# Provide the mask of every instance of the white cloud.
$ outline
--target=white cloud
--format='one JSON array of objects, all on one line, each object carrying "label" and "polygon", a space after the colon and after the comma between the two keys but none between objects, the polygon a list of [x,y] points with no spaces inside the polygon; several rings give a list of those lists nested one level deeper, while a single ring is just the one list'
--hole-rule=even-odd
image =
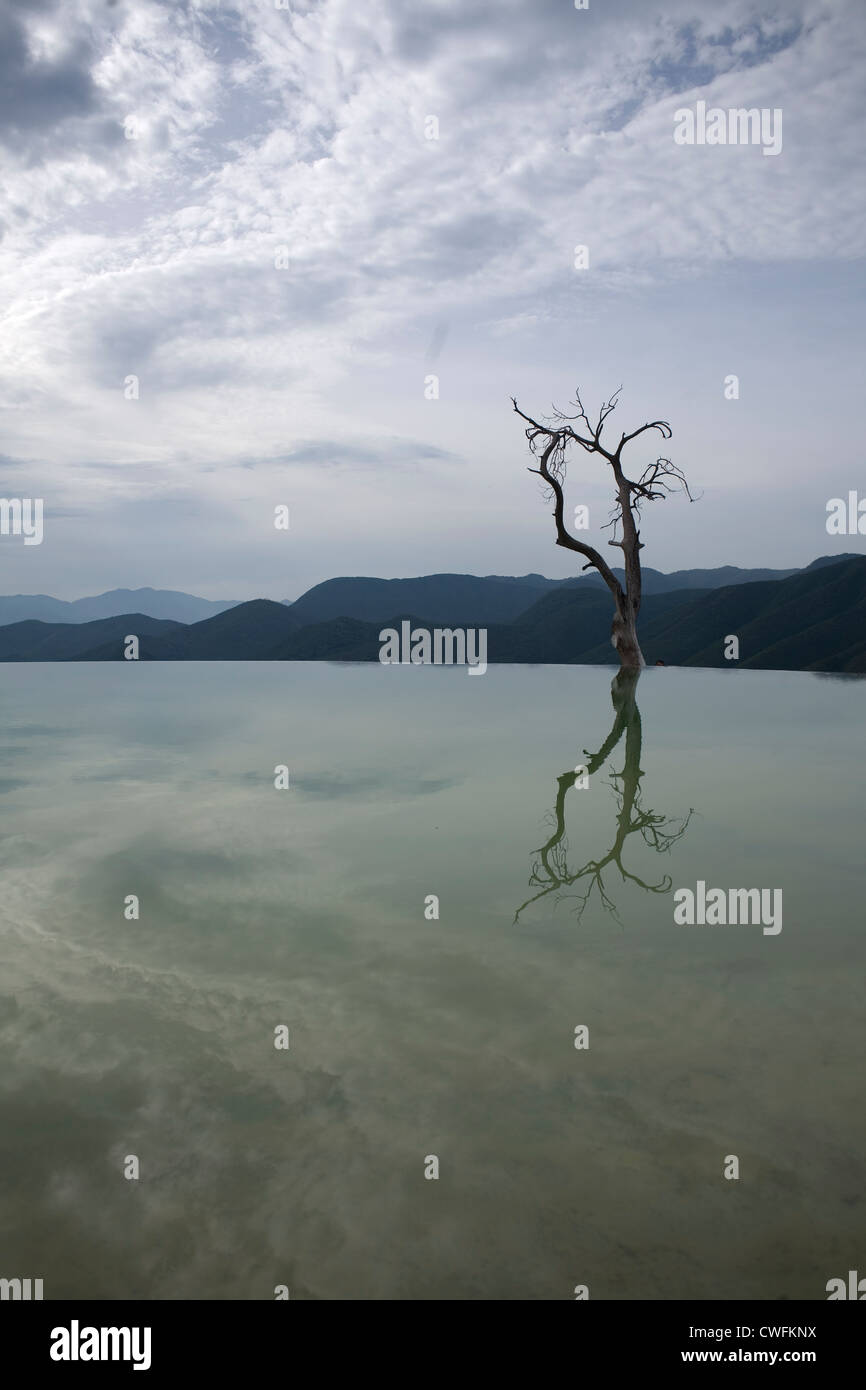
[{"label": "white cloud", "polygon": [[[568,11],[563,5],[348,3],[338,0],[282,11],[268,4],[116,5],[77,0],[69,7],[14,12],[35,61],[66,74],[72,54],[95,96],[11,147],[0,249],[0,384],[8,453],[40,460],[56,504],[97,511],[128,485],[73,464],[160,465],[139,482],[159,494],[175,469],[188,484],[191,459],[208,463],[207,498],[230,505],[242,457],[281,458],[317,435],[369,450],[382,435],[404,434],[466,457],[466,507],[489,505],[490,487],[502,488],[502,450],[519,462],[520,442],[490,383],[508,393],[545,376],[541,409],[592,338],[591,371],[610,390],[633,362],[610,326],[630,298],[635,339],[654,332],[646,305],[658,293],[684,318],[699,279],[723,306],[731,267],[822,277],[828,266],[863,254],[864,188],[856,173],[865,132],[857,76],[866,36],[856,4],[812,0],[760,12],[737,1],[710,10],[692,0]],[[757,148],[675,146],[672,112],[700,97],[712,105],[782,108],[784,152],[769,160]],[[435,367],[448,385],[436,405],[423,400],[426,344],[437,321],[453,328]],[[679,363],[671,359],[647,364],[667,396],[652,412],[676,415]],[[753,469],[766,453],[760,430],[742,445]],[[730,463],[710,450],[700,465],[716,478]],[[577,242],[590,246],[590,271],[571,267]],[[140,400],[122,398],[127,375],[140,377]],[[425,119],[438,118],[439,139],[425,140]],[[285,270],[273,264],[281,246],[291,259]],[[516,461],[508,486],[523,487]]]}]

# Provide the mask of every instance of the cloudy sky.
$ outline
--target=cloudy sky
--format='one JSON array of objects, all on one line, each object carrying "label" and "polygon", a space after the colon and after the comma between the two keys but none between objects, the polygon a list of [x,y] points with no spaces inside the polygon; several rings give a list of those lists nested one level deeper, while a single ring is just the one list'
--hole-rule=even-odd
[{"label": "cloudy sky", "polygon": [[[796,565],[833,551],[866,549],[864,538],[826,535],[826,500],[866,486],[861,418],[866,16],[862,0],[663,0],[478,0],[287,0],[0,0],[0,422],[0,496],[44,498],[44,543],[0,536],[0,592],[48,592],[67,599],[117,586],[183,588],[212,598],[289,597],[334,574],[574,573],[573,559],[553,546],[551,520],[508,397],[533,414],[567,403],[577,384],[591,406],[622,384],[616,434],[661,415],[674,427],[667,451],[701,498],[655,503],[644,516],[645,563],[666,570],[698,564]],[[676,145],[674,112],[702,100],[710,107],[781,110],[782,152],[768,157],[759,145]],[[570,472],[570,502],[588,504],[595,541],[608,510],[605,470],[581,454]],[[645,435],[632,457],[638,471],[659,452]],[[291,510],[289,533],[273,529],[278,503]],[[739,376],[739,400],[724,398],[727,375]],[[587,246],[589,266],[575,269],[575,246]]]}]

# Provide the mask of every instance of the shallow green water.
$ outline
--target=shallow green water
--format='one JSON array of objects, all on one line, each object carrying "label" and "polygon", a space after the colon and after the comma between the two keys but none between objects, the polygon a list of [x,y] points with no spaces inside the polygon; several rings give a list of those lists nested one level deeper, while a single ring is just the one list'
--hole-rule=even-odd
[{"label": "shallow green water", "polygon": [[[863,966],[864,683],[787,673],[648,670],[637,687],[639,715],[583,789],[568,776],[603,747],[614,723],[609,670],[499,667],[473,679],[460,669],[263,663],[142,665],[8,665],[2,668],[0,979],[0,1277],[43,1277],[46,1297],[267,1299],[284,1283],[294,1299],[569,1299],[585,1283],[592,1298],[825,1299],[825,1283],[864,1261]],[[784,928],[675,926],[672,890],[697,884],[783,889]],[[275,765],[289,766],[290,789],[274,789]],[[140,920],[124,920],[127,895],[140,897]],[[290,1049],[274,1049],[274,1029],[289,1026]],[[138,1156],[140,1179],[124,1179],[125,1156]],[[724,1178],[726,1155],[739,1157],[740,1179]],[[425,898],[439,895],[439,920],[425,919]],[[589,1027],[589,1049],[574,1049],[576,1026]],[[439,1180],[424,1179],[428,1155],[439,1158]]]}]

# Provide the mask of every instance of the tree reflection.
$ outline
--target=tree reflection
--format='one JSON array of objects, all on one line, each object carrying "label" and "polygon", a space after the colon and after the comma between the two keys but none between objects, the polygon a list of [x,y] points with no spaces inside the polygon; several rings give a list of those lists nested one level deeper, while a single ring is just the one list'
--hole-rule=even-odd
[{"label": "tree reflection", "polygon": [[660,854],[667,854],[686,831],[694,810],[681,820],[673,820],[642,805],[642,725],[635,695],[640,671],[620,670],[612,681],[611,694],[615,717],[610,733],[596,754],[584,749],[586,776],[599,771],[625,735],[625,758],[622,771],[608,773],[618,807],[615,838],[609,851],[600,858],[589,860],[573,873],[568,866],[569,847],[565,832],[565,805],[568,792],[582,774],[577,769],[564,773],[557,779],[557,791],[553,814],[554,832],[544,845],[535,851],[529,885],[539,889],[516,910],[514,923],[529,906],[554,893],[557,902],[564,898],[575,898],[577,917],[581,917],[595,891],[603,907],[619,920],[616,906],[604,878],[607,871],[618,870],[622,882],[633,882],[645,891],[660,894],[671,891],[672,879],[667,873],[656,883],[649,883],[625,867],[622,859],[628,837],[638,833],[646,846]]}]

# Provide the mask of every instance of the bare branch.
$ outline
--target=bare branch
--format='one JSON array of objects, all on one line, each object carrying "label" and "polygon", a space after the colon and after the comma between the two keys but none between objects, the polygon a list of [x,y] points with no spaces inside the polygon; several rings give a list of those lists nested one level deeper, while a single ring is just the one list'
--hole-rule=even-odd
[{"label": "bare branch", "polygon": [[633,432],[629,434],[623,434],[615,452],[618,458],[624,446],[632,440],[636,438],[641,434],[649,430],[655,430],[662,434],[663,438],[668,439],[672,437],[672,430],[670,424],[665,421],[655,421],[643,425]]},{"label": "bare branch", "polygon": [[623,389],[621,384],[605,404],[600,408],[599,417],[596,433],[596,439],[600,436],[604,424],[607,418],[615,409],[618,402],[618,397]]},{"label": "bare branch", "polygon": [[[618,405],[621,386],[601,405],[595,424],[591,422],[577,387],[571,414],[552,407],[552,415],[540,421],[522,411],[512,396],[513,409],[525,423],[525,434],[531,452],[539,462],[539,469],[531,469],[546,483],[553,500],[557,544],[582,554],[587,560],[602,576],[614,599],[615,610],[610,636],[624,668],[639,669],[644,665],[635,627],[641,604],[640,540],[638,525],[642,503],[663,498],[679,488],[694,502],[684,475],[669,459],[659,458],[634,481],[625,476],[620,458],[625,445],[647,432],[659,432],[665,440],[673,436],[670,424],[664,420],[649,421],[630,433],[623,433],[613,453],[600,440],[607,420]],[[564,493],[568,448],[575,443],[586,452],[600,455],[611,466],[615,484],[615,506],[607,527],[613,526],[613,538],[607,543],[622,550],[625,578],[623,585],[596,549],[572,535],[566,527]],[[621,539],[616,535],[621,526]]]},{"label": "bare branch", "polygon": [[632,507],[635,513],[639,515],[641,506],[644,501],[652,501],[672,494],[677,491],[683,491],[691,502],[698,500],[692,495],[687,481],[681,469],[665,458],[660,458],[647,467],[636,482],[625,480],[632,494]]},{"label": "bare branch", "polygon": [[527,415],[518,407],[516,399],[511,397],[514,410],[529,426],[525,432],[531,450],[539,460],[539,468],[527,470],[540,475],[552,492],[554,500],[554,516],[556,531],[556,544],[585,556],[591,566],[595,567],[615,597],[622,595],[621,585],[603,557],[596,549],[572,536],[565,525],[565,506],[563,484],[565,473],[565,451],[567,439],[573,438],[592,451],[592,441],[583,441],[571,431],[542,424]]}]

